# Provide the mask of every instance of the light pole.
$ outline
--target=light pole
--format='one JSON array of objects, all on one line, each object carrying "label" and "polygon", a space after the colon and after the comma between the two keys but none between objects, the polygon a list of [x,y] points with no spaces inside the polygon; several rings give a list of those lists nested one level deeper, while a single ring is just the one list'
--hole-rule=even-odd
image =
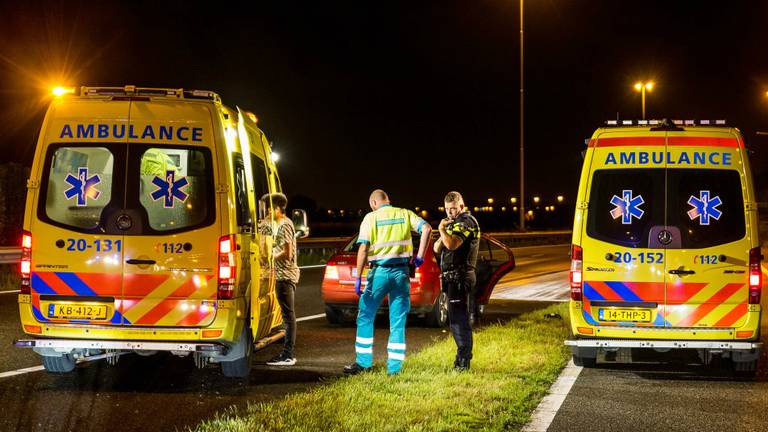
[{"label": "light pole", "polygon": [[650,92],[653,89],[654,83],[650,81],[646,82],[639,82],[635,83],[634,87],[636,91],[641,91],[642,115],[642,119],[645,120],[646,118],[645,98],[646,90]]},{"label": "light pole", "polygon": [[524,61],[523,50],[524,46],[523,41],[524,31],[523,33],[524,4],[524,0],[520,0],[520,102],[520,160],[520,231],[525,231],[524,192],[524,74]]}]

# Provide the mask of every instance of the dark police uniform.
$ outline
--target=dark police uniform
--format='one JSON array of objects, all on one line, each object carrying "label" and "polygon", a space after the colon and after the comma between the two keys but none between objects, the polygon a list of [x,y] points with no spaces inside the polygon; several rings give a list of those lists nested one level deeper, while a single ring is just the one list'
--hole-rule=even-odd
[{"label": "dark police uniform", "polygon": [[463,239],[460,247],[453,251],[443,247],[441,253],[441,276],[444,290],[448,298],[448,314],[450,325],[450,329],[458,348],[455,366],[464,367],[469,367],[469,361],[472,357],[472,330],[470,322],[470,313],[474,308],[474,290],[476,282],[475,270],[478,252],[480,233],[479,225],[474,217],[468,211],[464,211],[451,223],[446,226],[446,233]]}]

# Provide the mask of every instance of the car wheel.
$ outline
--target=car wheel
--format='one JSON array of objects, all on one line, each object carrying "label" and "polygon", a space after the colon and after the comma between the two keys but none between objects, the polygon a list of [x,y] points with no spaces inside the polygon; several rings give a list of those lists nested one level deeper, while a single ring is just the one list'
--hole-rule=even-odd
[{"label": "car wheel", "polygon": [[331,324],[341,324],[342,320],[341,311],[329,305],[325,305],[325,310],[326,320]]},{"label": "car wheel", "polygon": [[251,356],[253,349],[253,342],[250,327],[245,325],[238,344],[244,344],[244,355],[236,360],[230,361],[224,361],[220,362],[222,373],[225,377],[232,378],[242,378],[250,376],[251,366]]},{"label": "car wheel", "polygon": [[76,362],[72,354],[64,354],[59,357],[43,356],[42,360],[45,370],[50,373],[68,373],[74,370]]},{"label": "car wheel", "polygon": [[431,312],[427,316],[427,326],[438,328],[448,326],[448,301],[447,294],[441,290],[434,304]]}]

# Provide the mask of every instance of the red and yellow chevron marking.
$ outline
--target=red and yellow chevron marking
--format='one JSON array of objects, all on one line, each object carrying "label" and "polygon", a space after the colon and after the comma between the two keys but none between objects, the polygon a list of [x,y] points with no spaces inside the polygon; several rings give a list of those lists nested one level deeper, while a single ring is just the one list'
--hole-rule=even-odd
[{"label": "red and yellow chevron marking", "polygon": [[[657,303],[657,317],[651,323],[632,323],[633,326],[700,327],[738,327],[745,321],[748,310],[748,286],[742,282],[719,285],[707,283],[688,283],[678,282],[667,284],[666,291],[664,282],[626,282],[586,281],[585,286],[583,308],[586,320],[596,322],[596,314],[593,314],[592,301],[636,302],[640,301]],[[598,322],[602,326],[626,325],[626,323]]]},{"label": "red and yellow chevron marking", "polygon": [[126,275],[126,293],[123,306],[123,314],[133,325],[156,326],[204,326],[211,322],[215,315],[215,309],[210,302],[203,303],[204,300],[216,300],[216,285],[213,280],[213,275],[140,275]]},{"label": "red and yellow chevron marking", "polygon": [[745,283],[730,283],[723,286],[715,286],[708,284],[682,303],[674,304],[668,303],[666,319],[673,327],[732,327],[739,326],[746,317],[747,309],[748,288]]}]

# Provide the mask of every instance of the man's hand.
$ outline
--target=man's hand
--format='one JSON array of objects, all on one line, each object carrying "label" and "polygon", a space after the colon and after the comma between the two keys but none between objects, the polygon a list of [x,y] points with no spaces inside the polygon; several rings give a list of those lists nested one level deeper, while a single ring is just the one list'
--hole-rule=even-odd
[{"label": "man's hand", "polygon": [[361,277],[358,277],[355,282],[355,286],[354,284],[355,289],[355,293],[359,296],[363,295],[362,294],[361,283]]},{"label": "man's hand", "polygon": [[414,266],[417,268],[421,266],[424,262],[423,258],[416,256],[415,256],[412,261]]},{"label": "man's hand", "polygon": [[438,228],[441,230],[446,228],[447,225],[453,222],[451,219],[445,218],[440,221],[439,226]]}]

